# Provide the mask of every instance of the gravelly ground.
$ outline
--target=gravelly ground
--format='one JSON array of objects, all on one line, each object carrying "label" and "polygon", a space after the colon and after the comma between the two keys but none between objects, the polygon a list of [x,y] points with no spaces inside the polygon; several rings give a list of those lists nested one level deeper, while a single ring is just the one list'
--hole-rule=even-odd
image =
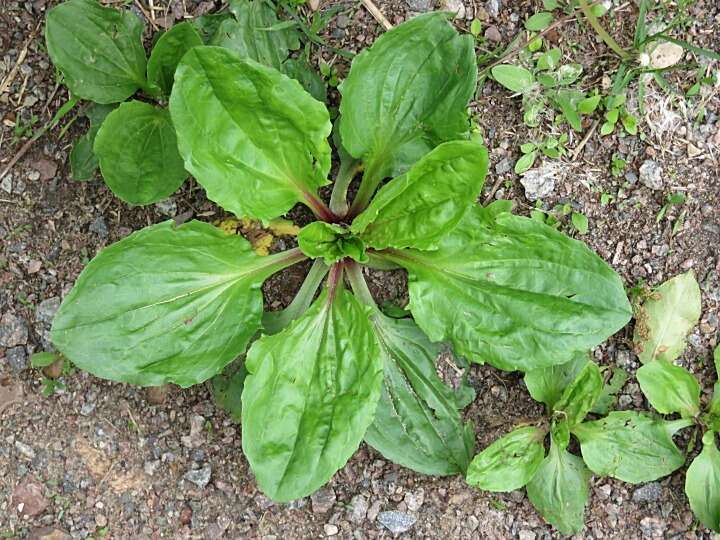
[{"label": "gravelly ground", "polygon": [[[288,505],[275,505],[258,491],[240,448],[240,429],[213,404],[208,388],[172,389],[161,404],[151,404],[146,390],[103,381],[79,371],[63,378],[68,389],[47,398],[40,395],[40,373],[27,368],[27,354],[47,347],[47,332],[55,309],[84,264],[100,248],[145,225],[188,212],[205,220],[223,216],[194,182],[187,182],[167,206],[130,209],[116,200],[102,182],[72,183],[66,162],[71,142],[81,129],[80,121],[61,139],[58,130],[38,140],[0,187],[0,329],[12,329],[12,345],[0,350],[0,536],[24,538],[146,538],[315,538],[334,534],[344,538],[379,538],[393,536],[378,520],[378,513],[394,509],[417,520],[404,536],[411,538],[520,538],[524,540],[559,537],[534,511],[523,492],[493,495],[469,489],[460,478],[430,478],[393,466],[365,445],[321,493]],[[697,105],[653,91],[646,97],[645,139],[592,136],[576,160],[563,162],[553,193],[543,200],[547,208],[567,201],[590,218],[590,233],[583,238],[622,275],[628,287],[644,280],[653,285],[689,268],[695,271],[703,289],[703,319],[690,337],[683,364],[704,376],[704,391],[709,394],[713,380],[709,350],[717,344],[720,309],[720,165],[720,101],[717,88],[704,90],[705,119],[694,122]],[[13,140],[14,126],[36,115],[42,125],[68,96],[57,84],[40,35],[44,12],[54,1],[4,1],[0,7],[0,79],[5,79],[26,44],[28,52],[8,90],[0,93],[0,167],[23,145]],[[682,491],[683,473],[640,488],[604,479],[593,479],[586,529],[579,538],[710,538],[694,521]],[[531,206],[512,168],[519,144],[536,135],[522,125],[519,101],[493,83],[486,83],[474,106],[493,159],[485,195],[515,200],[521,213]],[[541,415],[542,409],[530,400],[518,375],[474,366],[470,379],[479,396],[466,413],[476,426],[479,449],[520,421]],[[507,42],[520,28],[525,14],[539,10],[539,2],[464,1],[465,25],[475,16],[484,22],[484,33]],[[588,84],[599,84],[616,61],[586,29],[574,23],[561,26],[551,37],[591,73]],[[372,42],[381,29],[364,9],[349,1],[325,33],[334,44],[357,51]],[[720,8],[707,0],[695,4],[686,37],[703,46],[720,49]],[[630,347],[631,326],[594,351],[597,361],[634,371],[639,365]],[[273,309],[288,302],[305,269],[293,269],[265,284],[267,302]],[[431,0],[376,2],[393,24],[433,5]],[[404,275],[378,273],[371,281],[388,298],[404,298]],[[173,1],[158,25],[183,15],[213,8],[213,2]],[[655,160],[663,171],[661,189],[650,189],[637,179],[639,168],[647,160]],[[616,36],[631,36],[636,12],[632,2],[625,4],[611,29]],[[655,222],[667,193],[684,192],[689,202],[668,212],[669,219]],[[646,406],[632,378],[619,398],[623,409]],[[627,175],[612,178],[608,164],[614,152],[628,159]],[[599,203],[601,192],[615,194],[615,201],[604,207]],[[676,73],[673,83],[686,86],[688,73]],[[684,224],[675,235],[671,228],[683,212]],[[338,60],[326,51],[316,51],[329,61]],[[347,67],[336,61],[341,77]]]}]

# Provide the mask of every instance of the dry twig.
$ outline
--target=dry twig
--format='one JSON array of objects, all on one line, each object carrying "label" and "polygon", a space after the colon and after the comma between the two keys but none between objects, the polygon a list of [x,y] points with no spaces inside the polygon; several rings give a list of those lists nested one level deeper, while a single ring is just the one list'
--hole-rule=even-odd
[{"label": "dry twig", "polygon": [[362,0],[362,3],[379,24],[381,24],[386,31],[392,29],[393,27],[392,23],[388,20],[373,1],[374,0]]}]

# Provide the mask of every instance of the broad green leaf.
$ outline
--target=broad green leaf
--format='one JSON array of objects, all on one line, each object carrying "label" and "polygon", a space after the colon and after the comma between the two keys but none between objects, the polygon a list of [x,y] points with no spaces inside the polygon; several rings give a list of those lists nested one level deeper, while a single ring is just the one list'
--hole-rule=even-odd
[{"label": "broad green leaf", "polygon": [[30,361],[32,368],[39,368],[46,367],[52,364],[61,357],[61,356],[56,353],[50,352],[39,352],[31,355]]},{"label": "broad green leaf", "polygon": [[95,135],[89,132],[77,139],[72,148],[69,158],[70,162],[72,179],[76,181],[87,181],[93,179],[99,165],[97,158],[93,151],[93,146]]},{"label": "broad green leaf", "polygon": [[589,227],[588,217],[581,213],[573,212],[571,216],[571,220],[574,227],[580,234],[587,234]]},{"label": "broad green leaf", "polygon": [[178,152],[175,131],[168,111],[143,102],[133,100],[122,104],[108,115],[98,131],[94,145],[94,152],[98,159],[103,178],[114,194],[128,203],[140,205],[152,203],[166,198],[178,189],[188,175],[184,168],[182,159]]},{"label": "broad green leaf", "polygon": [[599,94],[594,96],[586,97],[579,101],[577,105],[577,112],[584,114],[592,114],[596,110],[601,98]]},{"label": "broad green leaf", "polygon": [[64,76],[64,82],[75,96],[102,104],[120,102],[131,96],[140,88],[145,86],[146,57],[142,42],[143,25],[136,15],[127,10],[119,10],[104,7],[94,0],[68,0],[48,11],[45,31],[48,53],[52,61]]},{"label": "broad green leaf", "polygon": [[343,145],[352,156],[364,161],[366,174],[376,186],[382,178],[403,174],[415,162],[439,143],[460,138],[469,130],[466,107],[475,90],[477,68],[472,35],[459,35],[448,20],[451,15],[447,13],[429,13],[415,17],[380,36],[372,46],[355,57],[348,75],[340,87],[342,98],[340,109],[342,119],[340,130]]},{"label": "broad green leaf", "polygon": [[248,216],[267,221],[286,213],[296,202],[304,202],[318,187],[327,184],[331,153],[327,138],[331,131],[328,110],[303,90],[299,84],[274,70],[247,59],[241,59],[233,52],[217,47],[195,47],[185,55],[178,68],[170,101],[170,109],[177,132],[180,153],[184,158],[186,167],[206,190],[209,198],[239,216]]},{"label": "broad green leaf", "polygon": [[521,174],[525,172],[530,169],[533,165],[537,156],[537,151],[533,150],[525,154],[520,157],[515,164],[514,169],[515,174]]},{"label": "broad green leaf", "polygon": [[685,457],[672,440],[672,436],[677,430],[692,424],[691,420],[682,420],[668,422],[645,413],[629,411],[614,411],[602,419],[577,425],[572,430],[580,442],[584,461],[593,472],[602,476],[608,476],[632,483],[649,482],[670,474],[684,464]]},{"label": "broad green leaf", "polygon": [[517,93],[524,93],[528,91],[534,83],[534,79],[532,73],[528,70],[522,67],[509,64],[501,64],[492,68],[491,72],[494,79],[499,83],[510,90]]},{"label": "broad green leaf", "polygon": [[621,280],[609,266],[583,244],[533,220],[475,206],[455,229],[442,238],[437,251],[388,250],[386,257],[409,270],[410,308],[417,322],[433,342],[451,340],[457,353],[477,362],[487,362],[502,369],[523,371],[567,362],[579,351],[586,351],[600,343],[626,324],[630,317],[630,308]]},{"label": "broad green leaf", "polygon": [[367,209],[353,220],[351,230],[362,238],[368,246],[378,249],[413,247],[419,249],[434,249],[438,239],[456,226],[480,193],[487,170],[488,159],[486,147],[469,141],[453,141],[439,145],[419,161],[404,175],[394,179],[380,189]]},{"label": "broad green leaf", "polygon": [[368,318],[369,308],[363,306],[339,284],[332,290],[326,289],[306,313],[281,332],[272,336],[264,336],[255,342],[248,353],[246,364],[248,373],[242,398],[242,418],[243,450],[264,493],[276,501],[287,501],[308,495],[327,482],[338,469],[342,467],[358,447],[372,421],[382,386],[383,358]]},{"label": "broad green leaf", "polygon": [[147,66],[147,78],[149,83],[156,85],[162,90],[164,94],[169,95],[172,89],[175,70],[181,59],[187,51],[194,47],[203,45],[203,41],[194,26],[189,22],[184,22],[174,26],[160,37],[153,47]]},{"label": "broad green leaf", "polygon": [[545,456],[543,441],[546,432],[537,427],[529,426],[516,429],[493,443],[475,457],[468,468],[466,479],[467,483],[483,490],[497,492],[505,492],[519,489],[526,485],[533,477],[542,463]]},{"label": "broad green leaf", "polygon": [[525,28],[530,31],[541,31],[545,29],[552,23],[554,18],[552,13],[546,12],[539,12],[529,17],[525,24]]},{"label": "broad green leaf", "polygon": [[685,491],[692,511],[702,524],[715,532],[720,532],[720,455],[715,442],[715,432],[709,431],[703,435],[703,448],[701,452],[693,461],[687,469],[685,483]]},{"label": "broad green leaf", "polygon": [[217,405],[230,414],[231,418],[236,422],[241,422],[241,398],[244,386],[244,382],[247,375],[247,370],[243,361],[237,361],[228,365],[223,372],[215,376],[211,379],[213,396]]},{"label": "broad green leaf", "polygon": [[578,374],[589,361],[587,352],[577,352],[571,361],[562,364],[534,369],[527,371],[524,376],[524,381],[532,398],[537,401],[543,402],[550,411],[555,404],[561,397],[565,389],[572,384]]},{"label": "broad green leaf", "polygon": [[628,378],[627,372],[620,368],[615,368],[612,368],[612,374],[610,380],[603,386],[603,390],[593,406],[591,410],[592,413],[605,415],[609,413],[611,408],[617,403],[617,395],[625,384]]},{"label": "broad green leaf", "polygon": [[564,86],[570,85],[577,80],[582,73],[583,69],[581,64],[566,64],[559,67],[555,73],[556,77],[557,85]]},{"label": "broad green leaf", "polygon": [[581,459],[560,448],[553,441],[548,455],[542,463],[533,478],[527,485],[527,492],[529,500],[547,522],[551,524],[564,534],[580,533],[584,526],[584,512],[589,496],[589,482],[591,474]]},{"label": "broad green leaf", "polygon": [[90,126],[86,134],[80,137],[75,143],[70,154],[70,162],[72,177],[74,181],[85,181],[93,179],[99,166],[99,162],[93,150],[94,142],[98,131],[102,123],[110,112],[117,106],[113,105],[92,104],[87,111],[86,114],[90,122]]},{"label": "broad green leaf", "polygon": [[671,278],[653,291],[653,295],[642,304],[636,316],[637,321],[635,326],[634,341],[641,352],[638,357],[643,364],[653,360],[660,359],[672,362],[682,353],[686,346],[685,339],[700,318],[701,310],[700,289],[692,271]]},{"label": "broad green leaf", "polygon": [[260,327],[263,304],[261,284],[272,273],[286,266],[289,255],[284,254],[262,257],[255,255],[249,243],[240,236],[226,234],[209,224],[193,221],[178,227],[170,221],[145,228],[104,249],[88,264],[63,302],[52,326],[51,341],[73,364],[99,377],[145,386],[157,386],[170,382],[186,387],[203,382],[219,372],[236,357],[244,352],[250,339]]},{"label": "broad green leaf", "polygon": [[592,361],[586,363],[582,370],[578,374],[575,379],[564,391],[561,397],[555,404],[552,409],[563,418],[567,420],[568,426],[571,429],[582,421],[590,410],[602,391],[603,385],[603,379],[599,367]]},{"label": "broad green leaf", "polygon": [[631,135],[637,135],[637,121],[635,117],[629,114],[623,114],[621,117],[621,121],[624,128],[627,133]]},{"label": "broad green leaf", "polygon": [[[714,385],[712,398],[708,406],[708,412],[712,429],[720,433],[720,381],[716,381]],[[714,350],[714,361],[716,376],[720,377],[720,344]]]},{"label": "broad green leaf", "polygon": [[193,18],[190,22],[191,22],[203,40],[203,43],[208,44],[212,41],[220,26],[224,21],[233,17],[233,15],[226,11],[218,13],[210,13]]},{"label": "broad green leaf", "polygon": [[269,67],[282,71],[283,62],[287,59],[290,51],[299,48],[300,45],[296,29],[285,25],[278,25],[279,20],[271,3],[263,0],[234,0],[229,7],[235,18],[224,19],[209,44],[227,48],[236,52],[243,58],[249,58]]},{"label": "broad green leaf", "polygon": [[301,229],[298,235],[298,244],[303,253],[309,257],[314,258],[322,257],[327,265],[330,265],[348,256],[361,263],[367,262],[368,258],[365,252],[365,245],[361,239],[351,234],[349,230],[338,225],[317,221],[309,224]]},{"label": "broad green leaf", "polygon": [[540,55],[536,63],[537,70],[550,70],[554,69],[558,66],[562,53],[560,49],[556,47]]},{"label": "broad green leaf", "polygon": [[663,360],[656,360],[644,365],[637,371],[636,376],[642,390],[652,407],[662,414],[680,413],[682,417],[692,417],[700,413],[700,387],[694,376],[687,370]]},{"label": "broad green leaf", "polygon": [[365,441],[389,460],[424,474],[435,475],[465,474],[474,450],[474,431],[471,423],[463,424],[454,392],[437,376],[435,363],[441,348],[439,344],[432,344],[411,319],[393,319],[376,312],[371,319],[384,357],[384,384],[374,421],[365,434]]},{"label": "broad green leaf", "polygon": [[321,102],[327,102],[327,85],[317,72],[313,69],[307,61],[300,59],[291,58],[283,63],[281,71],[291,78],[297,80],[302,86],[312,97]]}]

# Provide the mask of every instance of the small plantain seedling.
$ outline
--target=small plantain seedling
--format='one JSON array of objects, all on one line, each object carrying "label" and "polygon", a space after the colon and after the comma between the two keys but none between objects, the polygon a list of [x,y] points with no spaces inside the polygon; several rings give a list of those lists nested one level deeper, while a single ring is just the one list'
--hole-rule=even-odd
[{"label": "small plantain seedling", "polygon": [[[697,433],[702,432],[702,450],[694,459],[686,471],[685,490],[692,511],[703,525],[716,532],[720,532],[720,453],[716,444],[716,435],[720,430],[720,384],[716,382],[712,398],[703,411],[700,399],[701,388],[697,380],[688,370],[663,359],[655,359],[642,366],[636,374],[641,389],[651,406],[662,415],[679,415],[680,419],[669,421],[660,420],[650,415],[630,412],[614,412],[604,419],[579,425],[573,432],[579,439],[586,464],[596,474],[613,477],[631,483],[652,481],[674,472],[685,464],[685,457],[673,443],[672,436],[679,429],[691,426],[696,427],[690,442],[692,448]],[[715,372],[720,377],[720,346],[714,350]]]},{"label": "small plantain seedling", "polygon": [[[561,64],[561,49],[554,48],[537,54],[534,60],[529,57],[529,52],[524,49],[525,56],[524,60],[533,66],[532,71],[520,66],[509,64],[503,64],[493,67],[491,71],[493,78],[501,85],[523,97],[523,120],[528,127],[535,127],[540,124],[541,116],[549,104],[556,109],[574,130],[578,132],[582,130],[582,116],[592,114],[600,103],[600,96],[596,94],[590,95],[570,87],[582,75],[582,66],[578,64]],[[523,60],[522,53],[519,59]]]},{"label": "small plantain seedling", "polygon": [[[80,181],[92,180],[99,166],[106,185],[123,201],[137,205],[145,205],[164,199],[176,191],[188,176],[177,146],[176,134],[167,105],[177,64],[188,50],[207,42],[236,50],[242,55],[284,71],[289,75],[298,78],[324,96],[323,82],[300,60],[287,60],[290,50],[299,48],[298,34],[294,28],[286,26],[274,30],[279,23],[272,5],[263,0],[231,0],[229,8],[231,13],[223,13],[177,24],[159,36],[148,59],[142,41],[144,28],[140,19],[130,11],[104,7],[94,0],[69,0],[47,11],[46,38],[49,56],[63,76],[63,80],[73,96],[91,102],[86,111],[90,126],[88,132],[77,141],[71,152],[70,161],[73,179]],[[130,99],[139,92],[138,99]]]},{"label": "small plantain seedling", "polygon": [[[613,405],[613,397],[626,379],[614,373],[610,382],[604,385],[602,372],[596,364],[588,360],[588,353],[578,353],[570,362],[560,365],[530,370],[525,373],[525,383],[533,399],[546,404],[547,416],[530,425],[521,426],[494,442],[475,457],[469,466],[466,478],[468,484],[487,491],[506,492],[526,487],[529,500],[546,520],[564,534],[580,533],[584,525],[584,512],[588,499],[591,473],[580,458],[567,450],[571,432],[591,412],[604,413]],[[550,433],[550,448],[546,454],[544,439]]]},{"label": "small plantain seedling", "polygon": [[[583,244],[529,219],[512,215],[504,201],[483,208],[475,205],[487,171],[487,149],[469,139],[467,105],[475,90],[477,71],[471,35],[460,36],[444,13],[430,13],[393,28],[355,58],[342,85],[336,144],[341,161],[328,206],[317,189],[330,183],[332,126],[327,108],[281,72],[221,47],[201,46],[190,49],[178,64],[169,105],[184,163],[213,201],[231,212],[269,222],[301,202],[319,218],[299,232],[300,247],[262,257],[254,253],[246,240],[196,220],[177,227],[171,221],[147,227],[102,250],[85,268],[59,310],[52,329],[52,342],[76,365],[100,377],[145,386],[173,383],[186,387],[207,381],[245,353],[244,369],[231,372],[219,389],[240,393],[243,449],[261,489],[275,501],[286,501],[312,494],[346,463],[363,439],[388,459],[427,474],[464,474],[473,452],[473,431],[459,414],[470,393],[455,394],[436,374],[435,361],[442,342],[449,342],[457,355],[513,371],[567,362],[575,352],[595,346],[626,324],[632,312],[618,274]],[[364,279],[362,266],[406,269],[409,277],[410,317],[390,318],[377,308]],[[316,259],[296,297],[284,311],[263,314],[262,283],[273,273],[309,258]],[[347,201],[348,185],[359,170],[363,173],[354,200]]]}]

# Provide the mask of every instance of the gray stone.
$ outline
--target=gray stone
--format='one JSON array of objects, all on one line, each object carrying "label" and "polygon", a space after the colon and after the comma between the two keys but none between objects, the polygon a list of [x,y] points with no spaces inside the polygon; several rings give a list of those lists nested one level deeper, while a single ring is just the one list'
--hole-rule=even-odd
[{"label": "gray stone", "polygon": [[645,517],[640,522],[640,528],[642,533],[645,538],[659,539],[664,538],[664,534],[667,529],[667,524],[663,519],[652,517]]},{"label": "gray stone", "polygon": [[512,164],[509,158],[504,158],[495,165],[495,170],[496,174],[500,175],[509,172],[512,168]]},{"label": "gray stone", "polygon": [[651,189],[656,190],[663,190],[663,170],[660,164],[653,160],[647,160],[640,166],[639,173],[639,179],[642,184]]},{"label": "gray stone", "polygon": [[484,33],[484,37],[490,41],[495,42],[499,42],[502,40],[502,36],[496,26],[492,25],[487,28]]},{"label": "gray stone", "polygon": [[625,173],[624,177],[628,184],[633,185],[637,183],[638,179],[637,175],[630,171],[626,173]]},{"label": "gray stone", "polygon": [[531,201],[544,198],[552,193],[555,187],[555,168],[544,164],[542,166],[526,171],[523,175],[520,181],[525,190],[526,198]]},{"label": "gray stone", "polygon": [[486,9],[489,14],[494,18],[498,18],[501,8],[502,10],[502,0],[488,0],[486,3]]},{"label": "gray stone", "polygon": [[325,524],[324,527],[324,531],[327,537],[328,536],[333,536],[339,533],[339,529],[336,525],[332,524]]},{"label": "gray stone", "polygon": [[97,404],[88,402],[82,405],[80,412],[81,415],[86,417],[91,415],[95,409]]},{"label": "gray stone", "polygon": [[343,29],[347,28],[350,24],[351,20],[346,14],[342,13],[336,17],[335,23],[339,28]]},{"label": "gray stone", "polygon": [[334,490],[331,488],[324,488],[314,493],[311,497],[312,511],[315,513],[327,513],[334,505],[336,501],[336,496]]},{"label": "gray stone", "polygon": [[387,511],[379,513],[377,520],[387,529],[394,534],[397,534],[405,532],[412,528],[417,520],[415,516],[403,512],[395,511]]},{"label": "gray stone", "polygon": [[52,297],[42,301],[36,308],[36,320],[50,327],[61,303],[61,298],[57,297]]},{"label": "gray stone", "polygon": [[177,213],[177,205],[174,199],[171,197],[155,203],[156,208],[160,213],[169,217],[174,217]]},{"label": "gray stone", "polygon": [[26,323],[23,319],[8,312],[4,314],[0,320],[0,347],[8,348],[26,344],[28,339],[28,327]]},{"label": "gray stone", "polygon": [[657,501],[662,495],[662,486],[657,482],[651,482],[638,488],[633,492],[632,499],[635,502],[650,502]]},{"label": "gray stone", "polygon": [[208,484],[211,478],[212,470],[210,465],[206,465],[199,469],[192,469],[185,473],[184,478],[188,481],[194,484],[200,488],[205,488]]},{"label": "gray stone", "polygon": [[103,217],[99,215],[91,224],[89,227],[89,231],[96,234],[102,238],[106,238],[109,234],[108,231],[107,226]]},{"label": "gray stone", "polygon": [[24,346],[18,346],[7,349],[5,355],[9,365],[12,370],[17,371],[21,371],[25,370],[28,366],[27,355]]},{"label": "gray stone", "polygon": [[424,12],[431,11],[434,7],[434,0],[407,0],[407,4],[412,11],[419,12]]},{"label": "gray stone", "polygon": [[440,4],[439,9],[443,11],[447,11],[455,14],[454,18],[459,19],[464,19],[466,14],[466,10],[462,0],[441,0]]},{"label": "gray stone", "polygon": [[404,501],[409,511],[414,512],[420,509],[424,502],[424,491],[422,488],[418,488],[418,489],[412,492],[407,492],[404,498]]},{"label": "gray stone", "polygon": [[20,441],[15,440],[14,444],[16,449],[23,455],[29,459],[34,459],[36,456],[34,449],[30,446]]},{"label": "gray stone", "polygon": [[523,529],[519,531],[518,536],[519,540],[536,540],[536,533],[530,530],[526,529]]},{"label": "gray stone", "polygon": [[355,523],[360,523],[365,520],[369,505],[366,497],[362,495],[357,495],[352,498],[351,503],[351,509],[350,520]]}]

